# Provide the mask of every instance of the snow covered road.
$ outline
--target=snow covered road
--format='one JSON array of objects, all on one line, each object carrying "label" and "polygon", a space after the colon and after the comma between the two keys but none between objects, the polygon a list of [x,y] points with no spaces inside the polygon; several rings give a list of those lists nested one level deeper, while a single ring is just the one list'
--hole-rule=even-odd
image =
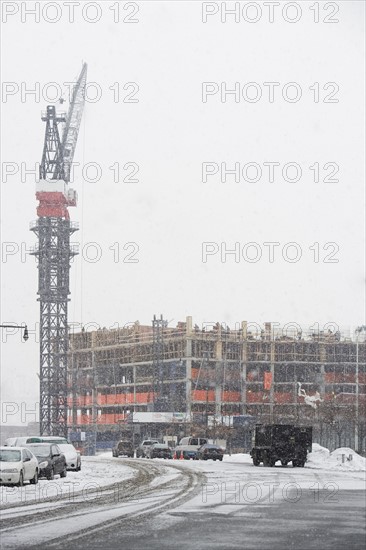
[{"label": "snow covered road", "polygon": [[[23,548],[44,543],[48,545],[52,539],[57,539],[61,533],[78,537],[80,532],[99,530],[99,526],[124,517],[136,517],[150,511],[152,507],[156,512],[182,502],[194,491],[201,489],[198,482],[202,475],[193,471],[184,470],[180,464],[176,465],[173,461],[163,462],[157,461],[112,459],[101,456],[96,459],[84,459],[87,463],[92,462],[95,469],[95,480],[88,472],[72,483],[79,486],[77,491],[71,491],[66,486],[65,480],[55,479],[52,483],[55,489],[59,484],[59,491],[54,491],[54,496],[48,496],[51,491],[47,492],[46,502],[37,498],[37,494],[44,495],[46,489],[39,490],[30,485],[20,488],[1,487],[3,495],[12,503],[3,504],[1,508],[1,529],[0,534],[1,548]],[[107,465],[110,473],[105,479],[99,479],[100,469]],[[113,477],[115,482],[110,482]],[[20,505],[15,503],[20,500]]]},{"label": "snow covered road", "polygon": [[170,549],[185,543],[188,536],[190,549],[213,548],[272,548],[331,548],[335,550],[347,545],[349,549],[363,548],[365,537],[365,482],[364,459],[343,462],[320,448],[311,456],[306,468],[281,467],[269,468],[253,466],[248,455],[225,456],[224,462],[113,459],[108,455],[84,459],[82,475],[71,473],[65,480],[79,482],[78,491],[67,494],[64,480],[54,480],[63,488],[63,492],[43,499],[25,499],[23,493],[35,491],[31,486],[20,489],[17,495],[10,493],[11,488],[1,488],[3,498],[5,492],[8,500],[1,505],[1,548],[89,548]]}]

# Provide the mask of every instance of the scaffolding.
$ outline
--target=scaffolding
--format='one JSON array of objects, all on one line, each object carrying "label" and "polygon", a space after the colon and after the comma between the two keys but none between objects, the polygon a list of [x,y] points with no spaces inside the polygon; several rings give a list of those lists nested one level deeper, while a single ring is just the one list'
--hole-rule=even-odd
[{"label": "scaffolding", "polygon": [[[325,433],[319,410],[324,412],[323,424],[332,421],[333,411],[347,417],[348,424],[355,423],[354,408],[356,396],[356,359],[358,346],[358,395],[361,419],[366,397],[366,345],[363,339],[358,344],[347,335],[326,331],[275,331],[269,322],[261,330],[249,330],[246,321],[234,330],[218,323],[207,324],[203,327],[193,326],[190,317],[173,328],[168,326],[162,316],[153,320],[152,326],[144,326],[137,323],[122,328],[110,330],[104,329],[72,335],[70,341],[71,366],[80,373],[79,380],[89,381],[86,385],[75,385],[73,375],[69,373],[71,403],[77,393],[77,403],[72,420],[74,426],[83,427],[91,396],[90,384],[95,390],[99,429],[112,430],[124,423],[132,412],[157,411],[185,412],[193,423],[207,424],[209,419],[240,415],[251,415],[263,422],[317,423]],[[317,391],[321,397],[316,410],[308,405],[303,396],[315,396]],[[91,367],[91,354],[95,365],[95,375]],[[299,383],[302,391],[299,395]]]},{"label": "scaffolding", "polygon": [[167,327],[168,323],[161,314],[160,319],[157,319],[155,314],[152,323],[153,335],[152,352],[153,356],[152,360],[153,364],[152,369],[153,367],[153,411],[169,411],[169,395],[164,390],[164,385],[165,371],[163,362],[164,356],[164,329]]}]

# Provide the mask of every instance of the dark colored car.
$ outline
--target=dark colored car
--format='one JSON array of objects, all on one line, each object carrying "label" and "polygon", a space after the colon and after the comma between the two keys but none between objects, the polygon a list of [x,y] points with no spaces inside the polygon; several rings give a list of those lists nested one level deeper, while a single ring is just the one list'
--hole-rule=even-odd
[{"label": "dark colored car", "polygon": [[207,460],[210,459],[223,461],[224,450],[219,446],[212,444],[205,444],[198,449],[197,454],[197,459]]},{"label": "dark colored car", "polygon": [[67,468],[66,459],[57,444],[41,443],[24,444],[24,447],[27,447],[36,457],[40,466],[39,477],[45,477],[49,480],[53,479],[55,475],[59,474],[62,478],[67,476]]},{"label": "dark colored car", "polygon": [[141,444],[139,446],[136,451],[136,458],[142,458],[147,457],[148,451],[153,444],[155,444],[159,443],[159,441],[155,439],[150,439],[146,440],[143,440]]},{"label": "dark colored car", "polygon": [[133,458],[134,456],[134,450],[132,442],[129,440],[121,440],[113,447],[112,452],[112,456],[114,457],[125,456]]},{"label": "dark colored car", "polygon": [[171,449],[168,445],[164,444],[157,443],[152,445],[151,446],[146,452],[146,457],[151,459],[156,458],[172,459],[172,453]]}]

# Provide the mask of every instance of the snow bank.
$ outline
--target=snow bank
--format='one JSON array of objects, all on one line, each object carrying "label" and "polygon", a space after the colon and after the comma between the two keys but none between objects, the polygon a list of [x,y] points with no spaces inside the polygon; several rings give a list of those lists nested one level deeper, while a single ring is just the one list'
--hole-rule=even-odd
[{"label": "snow bank", "polygon": [[312,446],[312,452],[308,456],[306,467],[310,468],[329,469],[333,469],[343,471],[366,471],[366,459],[355,453],[355,451],[348,447],[344,447],[336,449],[331,453],[328,449],[323,447],[315,443]]},{"label": "snow bank", "polygon": [[249,454],[241,453],[237,453],[233,454],[230,455],[226,454],[225,454],[223,458],[223,461],[227,462],[246,463],[252,463],[252,459]]},{"label": "snow bank", "polygon": [[[343,447],[335,450],[331,453],[327,448],[323,447],[316,443],[313,443],[312,448],[312,452],[308,455],[308,459],[306,463],[306,468],[329,469],[335,469],[341,471],[366,471],[366,459],[357,454],[350,448]],[[223,459],[225,462],[236,463],[247,463],[252,464],[252,460],[249,454],[241,453],[238,453],[230,455],[225,454]]]}]

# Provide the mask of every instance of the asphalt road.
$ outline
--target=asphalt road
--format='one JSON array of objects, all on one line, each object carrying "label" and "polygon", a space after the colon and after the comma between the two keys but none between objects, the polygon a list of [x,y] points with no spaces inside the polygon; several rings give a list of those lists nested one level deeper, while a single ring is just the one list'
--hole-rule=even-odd
[{"label": "asphalt road", "polygon": [[[323,502],[326,495],[321,493],[319,502],[315,504],[313,495],[309,492],[296,504],[285,502],[266,505],[255,504],[244,507],[238,504],[238,511],[227,515],[217,514],[214,510],[186,512],[172,511],[167,513],[162,517],[145,517],[121,521],[111,528],[107,527],[90,535],[84,534],[82,538],[73,541],[72,547],[79,550],[96,549],[128,549],[132,550],[187,549],[195,550],[212,549],[220,549],[224,550],[237,549],[281,550],[286,549],[308,550],[331,549],[363,550],[366,546],[365,531],[365,492],[361,491],[340,491],[338,495],[339,502]],[[61,542],[48,548],[65,548]]]},{"label": "asphalt road", "polygon": [[364,549],[366,544],[365,534],[366,530],[364,476],[362,472],[334,472],[292,467],[256,468],[249,464],[222,462],[122,460],[121,465],[132,467],[135,472],[134,478],[126,480],[87,500],[49,502],[45,508],[40,504],[7,510],[8,516],[0,533],[0,549],[35,548],[42,550],[60,549],[91,550],[127,549],[132,550],[185,549],[195,550],[220,548],[224,550],[239,549],[281,550],[286,549],[310,550],[315,549],[349,550]]}]

